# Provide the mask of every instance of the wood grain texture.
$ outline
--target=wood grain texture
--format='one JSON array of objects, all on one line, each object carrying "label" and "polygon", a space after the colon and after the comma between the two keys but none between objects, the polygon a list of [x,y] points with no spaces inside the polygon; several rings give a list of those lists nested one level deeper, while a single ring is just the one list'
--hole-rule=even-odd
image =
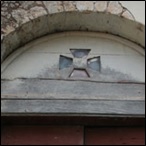
[{"label": "wood grain texture", "polygon": [[32,125],[34,126],[22,125],[24,126],[7,126],[3,128],[1,139],[2,140],[1,143],[3,145],[83,145],[83,127],[79,126],[56,126],[58,125],[48,126],[45,125],[37,126]]},{"label": "wood grain texture", "polygon": [[2,100],[1,103],[1,114],[2,116],[7,115],[17,115],[15,114],[22,115],[39,115],[48,114],[69,115],[86,115],[91,116],[89,115],[100,116],[126,116],[124,117],[131,116],[140,116],[144,117],[145,113],[145,102],[143,101],[123,101],[119,100],[115,101],[109,100]]},{"label": "wood grain texture", "polygon": [[98,127],[91,128],[87,127],[85,131],[85,144],[88,145],[145,145],[145,128],[143,127],[110,127],[104,127],[96,128]]},{"label": "wood grain texture", "polygon": [[59,80],[29,79],[16,79],[18,80],[9,81],[5,81],[1,82],[1,88],[2,90],[1,95],[1,99],[56,99],[93,99],[120,100],[145,100],[145,84],[119,83],[103,83],[87,81],[75,81]]}]

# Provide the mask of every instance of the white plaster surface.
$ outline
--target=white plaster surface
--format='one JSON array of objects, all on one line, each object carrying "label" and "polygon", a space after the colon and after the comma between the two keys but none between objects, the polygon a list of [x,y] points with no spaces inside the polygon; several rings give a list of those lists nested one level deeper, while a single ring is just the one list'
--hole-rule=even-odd
[{"label": "white plaster surface", "polygon": [[[101,56],[101,63],[103,69],[108,69],[116,71],[129,76],[135,80],[142,82],[146,81],[145,80],[145,63],[144,50],[138,46],[134,44],[114,36],[95,33],[78,33],[72,32],[68,33],[65,33],[57,35],[50,35],[37,40],[32,42],[25,46],[25,50],[23,47],[21,48],[22,52],[15,58],[15,53],[7,59],[11,62],[7,63],[7,60],[1,65],[5,68],[1,76],[2,79],[28,78],[35,78],[48,72],[48,76],[50,71],[50,75],[54,71],[54,77],[59,77],[59,71],[58,67],[59,61],[59,55],[65,55],[71,57],[73,57],[69,50],[71,48],[75,48],[92,49],[88,57],[89,58],[96,56]],[[56,70],[56,74],[55,72],[54,70]]]},{"label": "white plaster surface", "polygon": [[120,1],[121,4],[125,7],[132,13],[136,20],[144,24],[145,24],[145,1]]}]

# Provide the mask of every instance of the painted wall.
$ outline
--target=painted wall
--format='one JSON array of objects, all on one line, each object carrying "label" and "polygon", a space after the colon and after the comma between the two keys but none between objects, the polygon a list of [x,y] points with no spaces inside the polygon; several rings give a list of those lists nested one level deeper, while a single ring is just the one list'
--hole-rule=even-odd
[{"label": "painted wall", "polygon": [[128,8],[128,9],[134,16],[136,20],[144,24],[145,24],[145,1],[120,1],[120,2],[124,7]]},{"label": "painted wall", "polygon": [[[145,75],[144,50],[136,44],[121,39],[121,38],[110,35],[106,35],[101,33],[77,32],[70,32],[66,33],[62,33],[54,35],[49,35],[40,39],[34,41],[19,49],[20,53],[17,57],[17,53],[9,57],[10,63],[9,61],[1,66],[7,69],[3,71],[1,78],[4,79],[26,78],[30,78],[34,77],[37,78],[41,77],[46,78],[56,78],[60,79],[62,78],[66,79],[72,71],[72,67],[78,68],[78,67],[87,69],[90,75],[91,79],[99,81],[110,81],[114,82],[117,81],[119,82],[123,80],[129,81],[133,81],[144,82],[145,80]],[[98,72],[91,69],[87,67],[86,63],[87,59],[92,58],[100,55],[101,61],[101,74],[98,76]],[[78,49],[82,48],[85,49],[91,49],[90,53],[84,59],[78,59],[78,60],[74,58],[70,51],[71,48]],[[59,70],[58,63],[59,65],[59,56],[61,55],[66,56],[72,59],[73,57],[73,63],[70,67]]]}]

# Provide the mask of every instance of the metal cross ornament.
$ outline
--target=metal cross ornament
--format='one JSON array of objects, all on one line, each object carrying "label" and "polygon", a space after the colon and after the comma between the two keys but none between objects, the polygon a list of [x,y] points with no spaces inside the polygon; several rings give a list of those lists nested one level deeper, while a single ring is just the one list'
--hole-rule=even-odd
[{"label": "metal cross ornament", "polygon": [[73,58],[61,55],[60,54],[59,64],[59,68],[60,70],[65,68],[72,67],[73,67],[73,70],[69,76],[70,77],[77,76],[86,77],[90,77],[89,73],[88,73],[87,69],[91,69],[96,71],[100,71],[101,65],[100,60],[100,56],[95,57],[91,58],[89,58],[87,59],[88,54],[90,53],[91,49],[70,49],[71,53],[73,56]]}]

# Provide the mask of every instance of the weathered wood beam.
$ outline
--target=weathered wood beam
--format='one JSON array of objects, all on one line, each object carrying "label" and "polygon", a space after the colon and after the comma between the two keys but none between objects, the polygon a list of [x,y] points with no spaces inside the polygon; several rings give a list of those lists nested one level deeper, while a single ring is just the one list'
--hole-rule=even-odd
[{"label": "weathered wood beam", "polygon": [[1,114],[2,116],[11,115],[41,115],[45,114],[50,115],[48,114],[59,115],[82,115],[93,116],[93,115],[98,117],[103,116],[110,116],[135,117],[144,117],[145,115],[145,102],[143,101],[133,101],[111,100],[2,100],[1,103]]},{"label": "weathered wood beam", "polygon": [[120,100],[145,100],[145,84],[141,84],[115,83],[100,83],[85,81],[71,81],[59,80],[61,81],[55,80],[49,80],[31,79],[27,79],[23,80],[17,79],[19,80],[9,81],[3,81],[1,84],[1,99],[80,99],[93,99]]}]

